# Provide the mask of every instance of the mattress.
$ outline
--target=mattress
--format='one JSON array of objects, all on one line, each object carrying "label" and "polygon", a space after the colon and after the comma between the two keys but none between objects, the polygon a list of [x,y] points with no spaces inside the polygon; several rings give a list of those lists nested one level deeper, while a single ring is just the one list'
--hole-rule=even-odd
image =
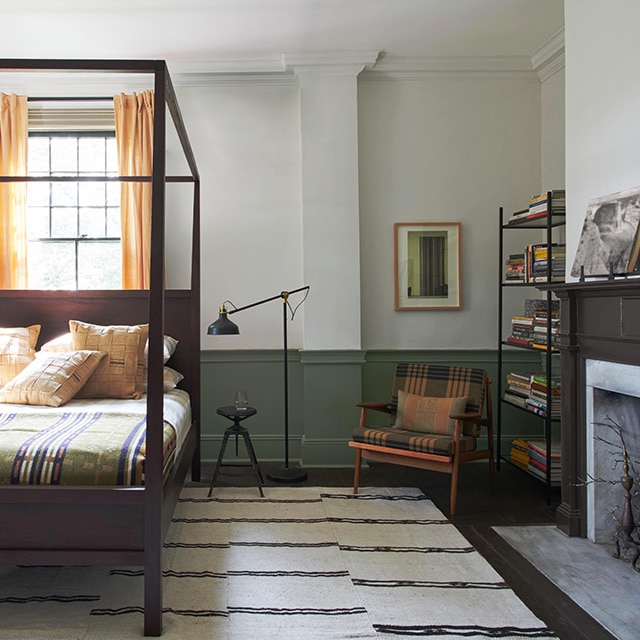
[{"label": "mattress", "polygon": [[[146,435],[146,395],[138,400],[94,399],[73,400],[60,407],[42,407],[12,404],[0,404],[0,484],[41,484],[82,486],[93,485],[139,486],[144,484],[145,441]],[[175,389],[164,394],[163,471],[165,478],[170,474],[176,454],[180,449],[192,424],[189,394],[183,390]]]}]

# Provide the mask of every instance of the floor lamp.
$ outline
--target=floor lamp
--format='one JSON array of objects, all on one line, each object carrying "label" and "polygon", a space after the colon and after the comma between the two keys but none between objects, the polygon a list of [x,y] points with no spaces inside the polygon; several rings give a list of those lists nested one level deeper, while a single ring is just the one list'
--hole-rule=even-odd
[{"label": "floor lamp", "polygon": [[[293,483],[307,479],[307,473],[300,467],[289,467],[289,412],[288,383],[287,322],[287,315],[288,299],[290,295],[303,291],[307,292],[304,298],[296,307],[300,306],[308,294],[310,286],[305,286],[289,291],[283,291],[279,294],[242,307],[238,308],[228,301],[235,308],[227,310],[224,303],[220,308],[218,319],[208,327],[207,334],[212,335],[239,335],[239,327],[227,317],[232,314],[279,299],[283,300],[283,357],[284,379],[284,438],[285,446],[284,467],[279,467],[267,473],[267,477],[273,481]],[[292,319],[295,312],[295,308],[292,313]]]}]

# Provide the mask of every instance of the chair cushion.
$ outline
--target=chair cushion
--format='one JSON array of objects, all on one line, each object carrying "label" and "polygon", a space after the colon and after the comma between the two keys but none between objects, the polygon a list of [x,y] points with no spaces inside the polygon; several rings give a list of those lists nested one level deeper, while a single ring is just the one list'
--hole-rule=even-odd
[{"label": "chair cushion", "polygon": [[449,398],[423,396],[408,393],[400,389],[398,393],[398,406],[395,427],[408,430],[434,434],[454,436],[455,420],[450,418],[451,414],[464,413],[467,402],[467,397]]},{"label": "chair cushion", "polygon": [[[396,368],[391,403],[391,425],[395,424],[398,402],[398,390],[418,395],[433,397],[468,397],[465,413],[482,413],[486,380],[486,372],[480,369],[418,363],[399,363]],[[473,436],[478,436],[480,432],[479,426],[472,421],[464,421],[463,426],[463,434]]]},{"label": "chair cushion", "polygon": [[[420,432],[392,427],[357,427],[352,434],[352,440],[356,442],[403,450],[449,456],[453,455],[454,442],[452,437],[444,435],[427,435]],[[476,450],[476,438],[471,436],[461,436],[460,443],[460,451],[464,453]]]}]

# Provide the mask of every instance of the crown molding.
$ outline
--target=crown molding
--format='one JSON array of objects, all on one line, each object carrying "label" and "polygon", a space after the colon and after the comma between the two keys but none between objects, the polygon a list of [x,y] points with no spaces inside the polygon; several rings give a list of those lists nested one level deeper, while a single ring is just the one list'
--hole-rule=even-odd
[{"label": "crown molding", "polygon": [[530,81],[535,78],[530,58],[526,56],[446,56],[402,57],[389,55],[381,57],[377,63],[363,75],[363,79],[369,80],[390,79],[414,79],[447,78],[451,79],[482,78],[489,76]]},{"label": "crown molding", "polygon": [[538,76],[541,82],[543,82],[565,67],[565,35],[564,28],[562,28],[536,50],[531,56],[532,65]]}]

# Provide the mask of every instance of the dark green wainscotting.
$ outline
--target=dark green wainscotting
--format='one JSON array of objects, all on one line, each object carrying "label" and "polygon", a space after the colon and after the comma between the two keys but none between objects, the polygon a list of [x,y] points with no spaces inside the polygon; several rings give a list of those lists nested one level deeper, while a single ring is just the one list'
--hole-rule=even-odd
[{"label": "dark green wainscotting", "polygon": [[[485,368],[495,381],[497,374],[497,354],[495,350],[379,350],[371,351],[349,350],[297,351],[291,350],[288,355],[289,395],[289,458],[292,463],[302,460],[303,466],[353,466],[354,452],[347,444],[352,430],[358,423],[359,411],[355,404],[361,400],[381,401],[389,399],[395,366],[399,362],[423,362]],[[249,429],[258,460],[284,460],[284,399],[283,353],[277,350],[202,351],[202,454],[204,460],[216,460],[224,430],[230,423],[215,412],[219,406],[232,404],[236,390],[247,390],[250,405],[259,411],[243,424]],[[508,406],[503,415],[503,451],[515,436],[526,436],[540,433],[540,421]],[[505,355],[504,373],[510,370],[536,370],[540,368],[540,354],[514,349]],[[235,444],[229,443],[224,461],[232,462],[235,455]],[[241,440],[238,449],[238,462],[248,460]],[[494,382],[493,397],[494,415],[498,408]]]}]

